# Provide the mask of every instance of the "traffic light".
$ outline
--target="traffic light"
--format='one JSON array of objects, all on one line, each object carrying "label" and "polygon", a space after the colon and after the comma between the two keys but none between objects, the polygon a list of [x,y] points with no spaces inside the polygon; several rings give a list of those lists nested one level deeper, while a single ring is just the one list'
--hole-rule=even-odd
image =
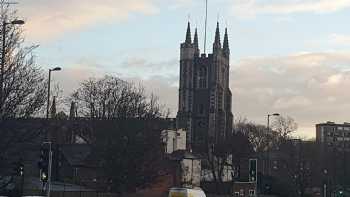
[{"label": "traffic light", "polygon": [[48,157],[49,151],[43,147],[41,147],[40,151],[40,155],[38,163],[38,167],[40,171],[40,180],[44,182],[46,182],[48,179],[48,161],[49,155]]},{"label": "traffic light", "polygon": [[19,166],[19,174],[20,176],[24,176],[24,167],[23,163],[20,163]]},{"label": "traffic light", "polygon": [[14,162],[13,165],[13,175],[18,176],[24,176],[24,166],[22,161],[21,160],[17,162]]},{"label": "traffic light", "polygon": [[47,171],[41,171],[40,178],[41,181],[43,182],[47,182],[48,178],[48,176]]},{"label": "traffic light", "polygon": [[344,191],[343,190],[339,190],[336,195],[336,197],[344,197],[345,195],[344,196]]},{"label": "traffic light", "polygon": [[257,159],[249,159],[249,181],[252,182],[256,182],[257,180]]}]

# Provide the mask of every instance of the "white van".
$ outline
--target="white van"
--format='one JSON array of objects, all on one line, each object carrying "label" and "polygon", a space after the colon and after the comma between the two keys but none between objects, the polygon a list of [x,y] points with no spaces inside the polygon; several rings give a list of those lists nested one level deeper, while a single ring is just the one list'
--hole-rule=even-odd
[{"label": "white van", "polygon": [[206,196],[203,190],[199,188],[190,189],[188,188],[171,188],[169,191],[169,196],[167,197],[206,197]]}]

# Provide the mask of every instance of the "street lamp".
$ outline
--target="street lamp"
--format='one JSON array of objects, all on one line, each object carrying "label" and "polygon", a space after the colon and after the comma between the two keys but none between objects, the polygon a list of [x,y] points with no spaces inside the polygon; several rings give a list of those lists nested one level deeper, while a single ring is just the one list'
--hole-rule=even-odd
[{"label": "street lamp", "polygon": [[56,67],[52,69],[49,69],[49,73],[48,86],[48,90],[47,105],[47,111],[46,116],[47,120],[49,118],[49,114],[50,100],[50,88],[51,76],[51,72],[54,71],[58,71],[63,70],[59,67]]},{"label": "street lamp", "polygon": [[2,54],[0,74],[0,113],[1,113],[3,105],[4,99],[3,92],[4,94],[4,72],[5,66],[6,60],[5,62],[6,54],[6,26],[9,25],[22,25],[26,23],[22,20],[19,20],[17,19],[10,22],[3,20],[2,25]]},{"label": "street lamp", "polygon": [[325,177],[324,180],[325,178],[323,185],[323,197],[327,197],[327,193],[328,187],[327,189],[328,185],[327,186],[328,182],[328,170],[325,168],[323,171]]},{"label": "street lamp", "polygon": [[10,23],[13,25],[23,25],[26,23],[22,20],[15,20]]},{"label": "street lamp", "polygon": [[[280,114],[278,113],[274,113],[272,114],[268,114],[267,119],[267,132],[270,132],[270,117],[273,116],[280,116]],[[270,174],[270,149],[268,149],[268,172],[267,170],[269,176]]]}]

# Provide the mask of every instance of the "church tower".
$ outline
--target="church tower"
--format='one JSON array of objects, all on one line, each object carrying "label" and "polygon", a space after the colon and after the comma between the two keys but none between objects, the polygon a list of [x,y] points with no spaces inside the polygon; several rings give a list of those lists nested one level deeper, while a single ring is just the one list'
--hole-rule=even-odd
[{"label": "church tower", "polygon": [[221,45],[219,23],[217,23],[215,38],[213,45],[213,52],[210,54],[200,54],[197,29],[195,29],[193,42],[192,40],[190,23],[188,23],[185,42],[181,44],[180,53],[180,73],[179,96],[179,101],[177,117],[177,127],[187,130],[187,143],[191,148],[196,149],[208,144],[218,143],[232,132],[233,117],[232,110],[232,94],[229,88],[229,65],[230,53],[227,27],[225,30],[223,45]]}]

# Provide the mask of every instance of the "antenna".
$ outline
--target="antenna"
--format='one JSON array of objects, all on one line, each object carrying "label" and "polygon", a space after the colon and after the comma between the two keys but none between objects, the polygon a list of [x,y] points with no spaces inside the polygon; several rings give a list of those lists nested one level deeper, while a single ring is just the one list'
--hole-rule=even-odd
[{"label": "antenna", "polygon": [[204,44],[204,54],[206,54],[206,50],[207,36],[207,26],[208,12],[208,0],[206,0],[206,6],[205,21],[205,29]]}]

